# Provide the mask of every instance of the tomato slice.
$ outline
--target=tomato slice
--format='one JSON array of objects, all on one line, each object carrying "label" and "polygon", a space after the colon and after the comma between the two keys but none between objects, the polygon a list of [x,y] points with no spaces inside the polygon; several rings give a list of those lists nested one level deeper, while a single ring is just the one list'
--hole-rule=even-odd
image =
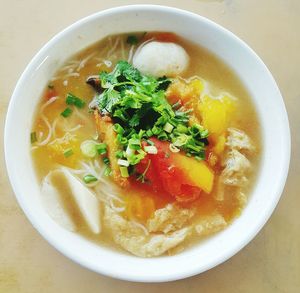
[{"label": "tomato slice", "polygon": [[[151,186],[154,192],[158,192],[163,191],[170,195],[174,198],[179,202],[190,202],[198,199],[201,193],[201,188],[194,186],[192,186],[188,178],[187,174],[177,166],[174,163],[172,159],[173,153],[169,149],[169,143],[160,141],[155,138],[151,138],[151,140],[154,144],[158,150],[157,154],[148,154],[136,167],[137,172],[141,174],[145,172],[146,168],[149,167],[145,174],[146,180],[150,182],[150,186]],[[149,161],[150,159],[150,164],[148,167]]]}]

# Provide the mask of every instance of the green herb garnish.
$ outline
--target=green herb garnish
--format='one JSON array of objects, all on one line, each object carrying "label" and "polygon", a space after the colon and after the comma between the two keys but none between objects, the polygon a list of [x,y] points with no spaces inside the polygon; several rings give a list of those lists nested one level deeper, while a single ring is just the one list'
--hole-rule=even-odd
[{"label": "green herb garnish", "polygon": [[126,167],[122,167],[124,166],[120,167],[120,172],[122,177],[129,177],[128,168]]},{"label": "green herb garnish", "polygon": [[90,182],[94,182],[98,180],[95,176],[89,174],[83,177],[83,181],[87,184],[92,183]]},{"label": "green herb garnish", "polygon": [[112,171],[110,167],[108,166],[107,165],[104,171],[104,175],[106,176],[110,176]]},{"label": "green herb garnish", "polygon": [[100,143],[95,145],[97,151],[99,155],[102,155],[107,153],[107,145],[104,143]]},{"label": "green herb garnish", "polygon": [[142,148],[142,142],[154,137],[164,141],[169,141],[177,148],[192,156],[205,159],[205,148],[207,144],[208,131],[198,124],[189,127],[189,117],[191,110],[183,110],[181,104],[177,103],[172,106],[167,101],[165,92],[171,82],[167,77],[156,78],[152,76],[144,75],[126,61],[119,61],[114,69],[111,73],[101,72],[99,76],[101,82],[102,92],[97,99],[97,107],[101,115],[106,115],[112,118],[114,125],[114,130],[117,134],[117,141],[120,147],[120,151],[116,156],[120,159],[126,159],[129,163],[132,166],[140,162],[146,155]]},{"label": "green herb garnish", "polygon": [[150,166],[151,162],[151,160],[148,160],[147,166],[146,167],[143,173],[138,176],[137,179],[137,180],[143,182],[141,183],[145,183],[145,178],[147,177],[145,177],[148,170]]},{"label": "green herb garnish", "polygon": [[36,132],[31,132],[30,137],[31,144],[35,143],[37,140]]},{"label": "green herb garnish", "polygon": [[71,93],[68,93],[66,99],[66,104],[71,105],[73,105],[77,107],[78,108],[82,108],[84,107],[86,103],[81,99],[77,97]]},{"label": "green herb garnish", "polygon": [[61,111],[61,116],[63,116],[65,118],[69,117],[72,113],[73,112],[71,108],[67,107],[62,113]]},{"label": "green herb garnish", "polygon": [[110,163],[109,159],[107,157],[103,157],[103,160],[104,164],[109,165]]},{"label": "green herb garnish", "polygon": [[135,45],[138,43],[138,39],[137,36],[133,35],[129,35],[127,38],[127,41],[126,42],[131,45]]},{"label": "green herb garnish", "polygon": [[69,156],[73,155],[73,150],[71,149],[66,149],[68,150],[64,151],[64,153],[63,153],[65,157],[66,158],[71,157]]}]

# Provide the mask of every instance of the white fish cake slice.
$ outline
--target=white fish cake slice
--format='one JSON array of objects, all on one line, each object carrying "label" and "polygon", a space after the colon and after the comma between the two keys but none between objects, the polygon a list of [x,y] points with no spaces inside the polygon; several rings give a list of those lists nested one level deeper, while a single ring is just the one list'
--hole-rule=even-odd
[{"label": "white fish cake slice", "polygon": [[64,180],[64,184],[70,191],[68,196],[72,196],[85,222],[93,233],[98,234],[101,232],[100,209],[100,204],[93,192],[92,192],[86,187],[74,176],[66,168],[62,168],[50,172],[43,181],[42,190],[43,198],[47,200],[48,212],[53,219],[69,230],[74,231],[75,223],[64,207],[63,202],[63,192],[67,192],[63,188],[59,188],[59,185],[55,183],[56,179]]}]

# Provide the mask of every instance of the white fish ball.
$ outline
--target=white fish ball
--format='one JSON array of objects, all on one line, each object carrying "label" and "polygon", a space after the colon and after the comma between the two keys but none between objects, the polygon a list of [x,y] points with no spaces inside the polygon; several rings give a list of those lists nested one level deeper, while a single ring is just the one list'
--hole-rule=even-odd
[{"label": "white fish ball", "polygon": [[188,67],[189,61],[189,57],[184,48],[179,45],[174,43],[152,41],[147,43],[137,50],[133,58],[133,65],[144,74],[152,75],[156,77],[164,76],[164,75],[172,77],[176,76],[180,74]]}]

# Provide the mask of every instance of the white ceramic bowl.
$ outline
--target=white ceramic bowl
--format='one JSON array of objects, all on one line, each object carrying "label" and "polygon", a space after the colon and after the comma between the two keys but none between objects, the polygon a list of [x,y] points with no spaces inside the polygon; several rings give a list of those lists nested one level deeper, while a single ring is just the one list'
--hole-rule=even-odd
[{"label": "white ceramic bowl", "polygon": [[[5,155],[9,177],[18,201],[27,216],[35,228],[58,250],[76,262],[96,272],[116,278],[135,281],[156,282],[180,279],[203,272],[227,260],[245,246],[260,230],[273,212],[282,192],[288,171],[290,155],[290,135],[287,115],[280,92],[272,76],[260,58],[242,41],[227,30],[207,19],[189,12],[167,7],[147,5],[136,5],[114,8],[91,15],[75,23],[51,39],[37,54],[28,65],[17,84],[9,105],[5,129]],[[177,255],[147,259],[140,258],[110,250],[95,244],[58,226],[47,214],[41,204],[39,186],[35,175],[30,153],[30,134],[33,115],[43,89],[50,78],[62,63],[73,54],[108,35],[134,31],[172,31],[205,47],[225,61],[238,75],[250,92],[257,110],[262,130],[263,144],[262,159],[257,182],[249,201],[241,216],[225,230],[191,248]]]}]

